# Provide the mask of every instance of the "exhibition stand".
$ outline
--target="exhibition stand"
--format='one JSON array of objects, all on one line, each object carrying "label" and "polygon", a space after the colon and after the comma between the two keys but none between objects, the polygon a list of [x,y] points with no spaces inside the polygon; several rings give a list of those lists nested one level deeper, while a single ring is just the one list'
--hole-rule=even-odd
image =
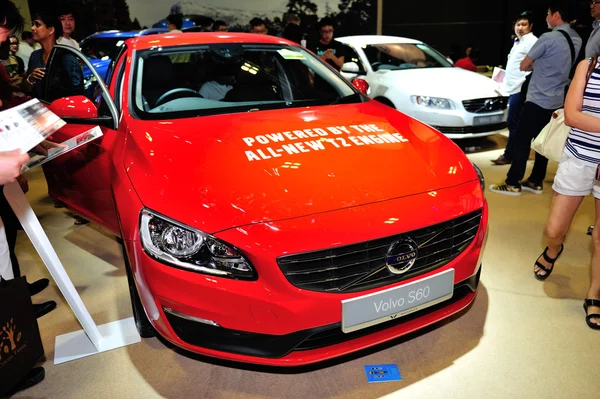
[{"label": "exhibition stand", "polygon": [[52,277],[83,328],[84,329],[57,336],[55,340],[55,351],[54,364],[58,364],[103,352],[120,347],[136,343],[141,341],[132,317],[97,326],[74,286],[31,207],[18,182],[14,182],[4,186],[4,193],[6,198],[36,250],[49,271]]}]

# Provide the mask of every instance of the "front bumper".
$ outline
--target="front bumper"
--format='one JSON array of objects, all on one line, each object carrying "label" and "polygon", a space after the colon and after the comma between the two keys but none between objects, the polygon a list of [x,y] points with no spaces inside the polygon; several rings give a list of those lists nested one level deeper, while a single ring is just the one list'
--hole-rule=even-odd
[{"label": "front bumper", "polygon": [[[399,199],[408,213],[424,215],[431,210],[432,201],[447,211],[441,218],[470,212],[477,208],[484,210],[476,237],[469,247],[446,265],[398,283],[362,292],[338,294],[306,291],[293,286],[284,277],[275,260],[278,255],[288,253],[299,253],[308,249],[321,249],[325,243],[356,239],[348,232],[351,224],[358,231],[372,219],[388,218],[393,209],[398,214],[398,203],[394,201],[363,207],[350,217],[342,218],[335,212],[324,214],[316,219],[286,221],[268,226],[256,225],[242,229],[234,229],[218,234],[219,238],[234,244],[243,251],[257,268],[259,277],[257,281],[237,281],[179,270],[154,261],[144,253],[139,241],[127,241],[126,245],[141,300],[152,324],[161,335],[176,345],[190,351],[223,359],[267,365],[296,366],[317,362],[340,356],[378,344],[423,328],[462,310],[473,301],[479,277],[479,269],[487,228],[487,206],[484,199],[471,191],[480,184],[475,182],[467,186],[441,190],[435,199],[428,195]],[[439,304],[401,318],[347,334],[341,333],[341,301],[412,282],[451,268],[455,269],[454,297]],[[217,323],[218,327],[176,316],[171,312],[165,312],[166,307],[180,314]],[[405,221],[405,229],[409,231],[422,226],[420,218]],[[372,234],[392,235],[382,229],[398,230],[399,226],[385,225]],[[347,216],[348,210],[339,211]],[[258,249],[256,243],[263,243]]]},{"label": "front bumper", "polygon": [[[499,133],[506,129],[507,110],[484,113],[473,113],[467,112],[464,108],[449,110],[424,110],[421,108],[414,108],[410,115],[429,125],[451,139],[461,139],[487,136]],[[487,123],[477,124],[477,118],[494,117],[501,120],[491,123]]]},{"label": "front bumper", "polygon": [[282,335],[273,335],[231,330],[194,321],[171,314],[166,313],[167,320],[179,338],[188,345],[220,352],[224,352],[246,356],[255,356],[263,358],[277,359],[289,356],[292,352],[313,351],[318,352],[319,349],[334,345],[346,343],[355,339],[388,329],[398,327],[399,332],[404,329],[400,326],[422,318],[426,320],[425,316],[443,308],[453,307],[458,303],[474,297],[479,281],[481,269],[469,279],[454,285],[453,297],[444,302],[411,314],[404,317],[346,334],[342,332],[341,323],[337,323],[313,328]]}]

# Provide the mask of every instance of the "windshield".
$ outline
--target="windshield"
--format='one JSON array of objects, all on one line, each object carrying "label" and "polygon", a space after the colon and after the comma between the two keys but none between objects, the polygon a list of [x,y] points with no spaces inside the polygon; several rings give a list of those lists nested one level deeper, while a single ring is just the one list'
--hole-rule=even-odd
[{"label": "windshield", "polygon": [[138,53],[136,65],[133,94],[136,114],[143,119],[181,118],[194,116],[311,106],[347,102],[362,102],[364,97],[348,82],[311,54],[299,47],[284,45],[245,45],[233,43],[175,48],[156,48]]},{"label": "windshield", "polygon": [[368,45],[363,49],[374,71],[383,69],[392,70],[426,68],[431,68],[452,67],[453,65],[441,54],[429,46],[425,44],[389,43],[391,44],[384,44]]}]

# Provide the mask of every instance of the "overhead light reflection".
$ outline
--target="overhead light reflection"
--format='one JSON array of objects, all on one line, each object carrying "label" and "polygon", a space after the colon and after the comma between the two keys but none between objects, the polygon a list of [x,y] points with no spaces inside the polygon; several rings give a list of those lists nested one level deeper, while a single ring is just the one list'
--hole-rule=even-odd
[{"label": "overhead light reflection", "polygon": [[280,167],[285,168],[294,169],[298,169],[301,165],[301,163],[296,163],[286,162]]}]

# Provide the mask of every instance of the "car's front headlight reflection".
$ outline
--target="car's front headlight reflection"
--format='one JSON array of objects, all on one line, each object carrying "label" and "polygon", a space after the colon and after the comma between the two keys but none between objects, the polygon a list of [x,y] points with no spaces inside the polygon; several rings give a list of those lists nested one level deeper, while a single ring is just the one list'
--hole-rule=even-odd
[{"label": "car's front headlight reflection", "polygon": [[411,101],[416,104],[424,107],[442,109],[454,109],[454,105],[452,101],[448,99],[426,96],[411,96]]},{"label": "car's front headlight reflection", "polygon": [[256,274],[253,268],[240,252],[232,246],[210,235],[145,209],[141,211],[140,227],[142,246],[147,254],[165,264],[196,272],[238,279],[251,280],[256,279]]}]

